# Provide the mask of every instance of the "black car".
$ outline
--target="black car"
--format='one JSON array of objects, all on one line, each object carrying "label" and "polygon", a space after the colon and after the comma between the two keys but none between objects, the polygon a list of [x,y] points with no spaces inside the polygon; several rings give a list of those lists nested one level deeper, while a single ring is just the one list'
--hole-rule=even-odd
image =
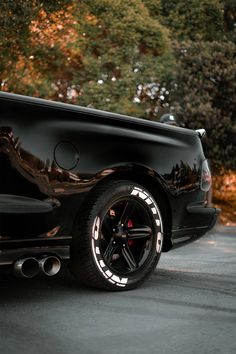
[{"label": "black car", "polygon": [[0,97],[0,266],[12,268],[16,274],[26,277],[34,277],[40,270],[49,276],[58,273],[62,261],[67,260],[72,274],[82,283],[89,286],[110,290],[123,290],[137,287],[153,272],[160,258],[160,254],[205,234],[215,223],[219,210],[207,206],[207,194],[211,185],[211,175],[202,147],[201,140],[204,130],[194,131],[165,124],[77,106],[1,92]]}]

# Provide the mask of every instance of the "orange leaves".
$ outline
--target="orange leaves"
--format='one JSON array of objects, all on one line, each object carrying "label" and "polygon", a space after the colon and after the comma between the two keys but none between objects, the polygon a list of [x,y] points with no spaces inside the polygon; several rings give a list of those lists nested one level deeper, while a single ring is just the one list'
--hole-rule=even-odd
[{"label": "orange leaves", "polygon": [[214,193],[216,197],[220,199],[220,198],[235,201],[236,204],[236,172],[230,171],[224,171],[222,174],[214,177],[214,183],[215,191]]},{"label": "orange leaves", "polygon": [[93,15],[90,14],[85,16],[85,20],[91,25],[97,25],[98,21],[96,17]]},{"label": "orange leaves", "polygon": [[220,221],[224,224],[230,226],[236,226],[236,171],[225,171],[220,175],[213,177],[213,203],[217,206],[221,208],[222,210],[220,217]]},{"label": "orange leaves", "polygon": [[44,9],[40,9],[38,16],[35,20],[31,21],[30,27],[32,46],[37,45],[47,46],[53,48],[56,44],[64,52],[69,43],[70,44],[78,42],[78,33],[75,28],[75,26],[77,23],[73,15],[74,12],[72,6],[68,6],[67,10],[61,10],[51,13],[46,13]]}]

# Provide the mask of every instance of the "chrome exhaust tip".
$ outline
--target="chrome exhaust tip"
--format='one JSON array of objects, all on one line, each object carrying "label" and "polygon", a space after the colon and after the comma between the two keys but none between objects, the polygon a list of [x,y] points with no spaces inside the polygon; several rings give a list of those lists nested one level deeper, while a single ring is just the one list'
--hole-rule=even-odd
[{"label": "chrome exhaust tip", "polygon": [[39,263],[37,259],[33,257],[27,257],[29,258],[18,259],[14,264],[14,272],[18,277],[31,278],[35,277],[39,272],[40,268],[39,267]]},{"label": "chrome exhaust tip", "polygon": [[45,275],[49,276],[53,276],[57,274],[60,271],[61,267],[61,263],[60,259],[55,256],[48,256],[39,260],[39,268]]}]

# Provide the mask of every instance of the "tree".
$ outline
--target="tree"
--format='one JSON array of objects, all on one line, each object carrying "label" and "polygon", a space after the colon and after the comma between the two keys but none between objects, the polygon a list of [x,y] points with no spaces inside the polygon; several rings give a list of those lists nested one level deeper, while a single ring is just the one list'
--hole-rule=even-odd
[{"label": "tree", "polygon": [[[47,2],[40,3],[33,1],[25,8],[16,7],[15,12],[19,11],[14,27],[13,37],[18,41],[18,33],[21,45],[16,48],[5,45],[5,60],[1,69],[3,89],[24,94],[49,98],[140,116],[144,116],[147,109],[147,104],[145,100],[141,101],[137,94],[138,86],[163,81],[166,74],[164,68],[168,68],[167,61],[172,61],[168,30],[161,25],[159,21],[151,16],[148,9],[141,0],[133,0],[128,2],[107,0],[88,1],[84,2],[72,1],[63,2],[60,6],[48,8]],[[25,23],[21,17],[27,9],[28,16]],[[4,9],[5,13],[12,6],[10,1]],[[22,24],[24,31],[24,36],[20,30]],[[38,6],[33,9],[33,2]]]},{"label": "tree", "polygon": [[175,0],[166,1],[161,0],[161,22],[168,27],[171,33],[176,63],[174,67],[173,74],[169,81],[170,103],[173,111],[178,117],[180,124],[193,129],[205,127],[208,135],[205,141],[205,147],[214,167],[218,168],[223,167],[236,169],[235,151],[236,115],[235,105],[236,93],[236,60],[235,33],[236,5],[234,0],[191,0],[187,1]]},{"label": "tree", "polygon": [[207,154],[212,160],[215,167],[224,167],[236,169],[236,145],[234,141],[235,137],[232,133],[236,131],[236,108],[235,104],[236,98],[236,46],[231,42],[226,43],[222,42],[200,42],[187,42],[176,45],[175,51],[178,62],[178,73],[176,78],[178,85],[175,96],[175,106],[176,112],[182,125],[192,129],[206,128],[208,137],[206,141]]},{"label": "tree", "polygon": [[[79,104],[105,109],[138,116],[145,116],[146,103],[141,101],[136,95],[138,86],[141,85],[162,80],[167,53],[170,53],[170,43],[168,37],[168,31],[155,19],[151,17],[146,7],[142,1],[131,1],[127,2],[119,1],[104,0],[102,1],[87,1],[85,6],[80,9],[88,20],[85,22],[84,31],[86,38],[83,52],[84,56],[84,66],[82,71],[77,73],[77,78],[75,75],[75,81],[80,83],[82,93],[78,100]],[[81,11],[79,15],[81,19]]]},{"label": "tree", "polygon": [[227,35],[229,40],[232,40],[236,45],[236,4],[235,0],[225,0],[223,1],[224,7],[224,25],[225,31]]},{"label": "tree", "polygon": [[[53,54],[40,58],[40,54],[47,54],[42,49],[43,42],[40,42],[38,34],[33,31],[35,20],[39,18],[44,18],[45,22],[45,27],[55,27],[57,19],[64,20],[65,11],[71,2],[67,0],[62,0],[53,2],[34,0],[25,1],[21,0],[16,2],[11,0],[3,0],[0,5],[0,24],[1,28],[0,35],[0,51],[1,55],[0,66],[0,81],[2,90],[25,94],[46,97],[50,90],[49,80],[40,70],[37,65],[44,62],[44,66],[50,66],[49,60],[53,59]],[[35,53],[39,54],[36,61],[34,61],[35,57]],[[64,53],[60,53],[61,58]],[[53,60],[51,63],[53,68]],[[53,52],[53,47],[50,51]]]},{"label": "tree", "polygon": [[162,0],[162,7],[161,12],[163,24],[167,26],[171,31],[173,38],[180,40],[203,40],[210,41],[222,38],[224,31],[224,26],[223,5],[221,0],[190,0],[186,1],[182,0],[170,0],[168,1]]}]

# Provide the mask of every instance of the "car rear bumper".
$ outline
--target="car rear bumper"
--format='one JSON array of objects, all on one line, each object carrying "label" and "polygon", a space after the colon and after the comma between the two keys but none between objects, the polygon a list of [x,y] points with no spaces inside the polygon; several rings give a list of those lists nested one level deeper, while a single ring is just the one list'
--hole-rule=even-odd
[{"label": "car rear bumper", "polygon": [[172,248],[176,248],[185,244],[191,242],[204,235],[208,231],[212,229],[216,223],[219,214],[221,210],[217,208],[211,207],[205,207],[198,205],[189,205],[187,208],[187,214],[188,220],[191,220],[191,226],[183,227],[178,229],[172,230],[172,235],[171,239],[172,243]]},{"label": "car rear bumper", "polygon": [[213,207],[209,207],[195,206],[191,205],[187,207],[188,214],[189,213],[195,216],[196,216],[196,220],[199,220],[199,223],[200,225],[204,223],[204,226],[210,230],[215,224],[217,220],[219,214],[221,210],[221,209]]}]

